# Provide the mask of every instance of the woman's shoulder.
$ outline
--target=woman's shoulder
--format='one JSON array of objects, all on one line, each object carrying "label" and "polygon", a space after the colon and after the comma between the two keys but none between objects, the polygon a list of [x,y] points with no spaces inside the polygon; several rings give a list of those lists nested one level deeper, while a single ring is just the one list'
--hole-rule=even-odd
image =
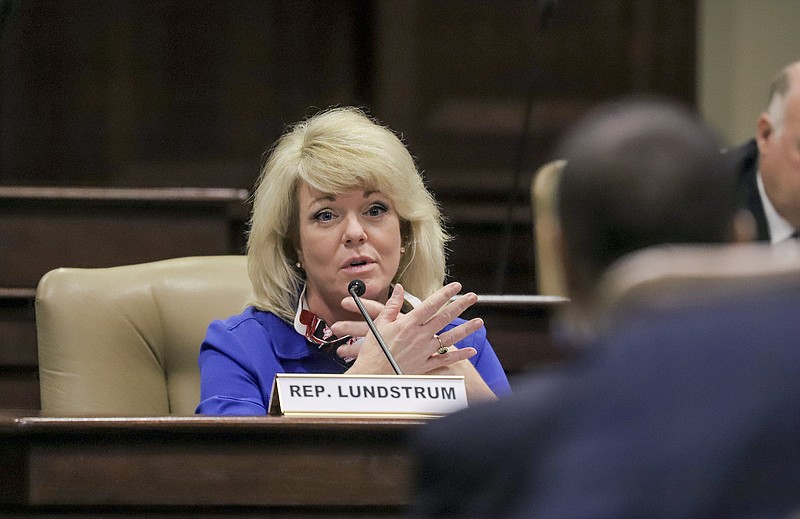
[{"label": "woman's shoulder", "polygon": [[278,316],[271,312],[258,309],[252,306],[247,306],[242,312],[223,319],[216,320],[211,323],[210,327],[214,327],[231,332],[242,329],[246,329],[255,327],[260,328],[271,328],[277,325],[281,325],[288,326],[288,324],[281,320]]},{"label": "woman's shoulder", "polygon": [[252,307],[248,307],[238,314],[211,322],[208,328],[204,342],[205,345],[212,345],[217,349],[246,351],[257,350],[261,352],[272,351],[272,348],[263,348],[265,344],[279,345],[290,344],[296,336],[300,337],[291,325],[283,321],[275,314]]}]

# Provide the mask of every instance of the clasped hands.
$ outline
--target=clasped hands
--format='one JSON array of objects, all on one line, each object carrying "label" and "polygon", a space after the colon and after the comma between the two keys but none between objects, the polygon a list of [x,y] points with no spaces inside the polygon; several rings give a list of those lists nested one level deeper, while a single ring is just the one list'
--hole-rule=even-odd
[{"label": "clasped hands", "polygon": [[[478,352],[473,348],[457,348],[450,346],[445,354],[437,353],[441,345],[451,345],[463,339],[483,326],[482,318],[474,318],[443,333],[437,339],[436,334],[478,300],[475,293],[468,293],[452,302],[449,301],[462,289],[460,282],[453,282],[438,290],[407,314],[400,313],[404,300],[404,289],[400,284],[396,284],[391,296],[385,305],[375,301],[362,299],[364,305],[404,374],[425,374],[470,358]],[[364,336],[366,340],[358,346],[342,346],[338,353],[344,357],[357,357],[348,374],[389,374],[394,372],[365,321],[338,321],[330,327],[337,336]],[[349,297],[342,300],[342,307],[353,312],[358,312],[355,302]]]}]

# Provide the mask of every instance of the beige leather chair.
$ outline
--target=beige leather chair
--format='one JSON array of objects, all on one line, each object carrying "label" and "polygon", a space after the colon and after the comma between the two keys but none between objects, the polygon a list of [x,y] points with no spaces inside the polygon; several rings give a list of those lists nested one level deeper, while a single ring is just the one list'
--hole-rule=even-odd
[{"label": "beige leather chair", "polygon": [[531,185],[531,194],[536,259],[536,277],[539,294],[545,295],[566,297],[567,293],[565,285],[561,256],[556,236],[558,232],[557,205],[557,194],[559,177],[566,161],[558,160],[547,163],[540,167],[534,175]]},{"label": "beige leather chair", "polygon": [[123,415],[134,416],[191,415],[199,400],[199,375],[197,360],[200,345],[211,320],[236,314],[242,310],[251,290],[244,256],[209,256],[180,258],[135,265],[93,269],[61,268],[47,273],[39,283],[36,296],[36,315],[42,412],[49,415]]},{"label": "beige leather chair", "polygon": [[624,257],[609,268],[601,280],[598,292],[601,296],[596,310],[608,317],[643,308],[677,308],[705,303],[709,301],[736,299],[764,291],[794,290],[800,295],[800,244],[788,243],[780,247],[761,243],[711,245],[669,245],[647,248]]}]

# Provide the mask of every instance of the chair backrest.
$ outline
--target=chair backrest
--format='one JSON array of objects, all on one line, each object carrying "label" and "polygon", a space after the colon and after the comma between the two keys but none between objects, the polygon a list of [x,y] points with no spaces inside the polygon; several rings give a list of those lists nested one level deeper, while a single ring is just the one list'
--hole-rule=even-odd
[{"label": "chair backrest", "polygon": [[[743,326],[748,329],[769,328],[783,329],[778,316],[789,310],[800,317],[800,245],[779,250],[765,242],[743,244],[689,245],[667,245],[648,248],[629,254],[611,266],[600,280],[597,299],[588,318],[590,328],[600,335],[633,328],[647,328],[653,336],[665,341],[667,336],[678,335],[676,322],[692,322],[697,315],[702,316],[703,329],[726,326],[731,329]],[[733,307],[752,309],[746,323],[735,322]],[[690,342],[696,339],[681,339]]]},{"label": "chair backrest", "polygon": [[668,309],[734,299],[741,299],[767,292],[796,290],[800,305],[800,245],[777,247],[764,243],[713,245],[667,245],[648,248],[628,255],[616,263],[604,274],[599,287],[600,299],[597,310],[604,314],[618,314],[633,309],[646,307]]},{"label": "chair backrest", "polygon": [[251,291],[245,256],[210,256],[178,258],[135,265],[91,269],[61,268],[49,272],[40,280],[36,295],[36,315],[42,413],[57,415],[122,415],[137,416],[192,415],[199,400],[199,373],[197,361],[200,345],[211,320],[232,315],[242,310]]},{"label": "chair backrest", "polygon": [[565,160],[557,160],[545,164],[539,168],[535,174],[531,183],[531,194],[535,249],[536,253],[536,280],[539,294],[566,297],[567,293],[565,286],[562,259],[556,236],[558,232],[557,203],[557,196],[559,179]]}]

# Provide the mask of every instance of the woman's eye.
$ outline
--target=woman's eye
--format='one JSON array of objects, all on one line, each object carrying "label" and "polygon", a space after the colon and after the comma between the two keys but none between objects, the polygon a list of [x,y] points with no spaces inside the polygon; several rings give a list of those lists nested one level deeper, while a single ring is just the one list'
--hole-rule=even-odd
[{"label": "woman's eye", "polygon": [[331,210],[321,210],[314,215],[314,219],[318,221],[326,222],[332,220],[334,216]]},{"label": "woman's eye", "polygon": [[379,216],[387,211],[387,208],[382,204],[375,204],[371,206],[370,206],[367,212],[368,216]]}]

